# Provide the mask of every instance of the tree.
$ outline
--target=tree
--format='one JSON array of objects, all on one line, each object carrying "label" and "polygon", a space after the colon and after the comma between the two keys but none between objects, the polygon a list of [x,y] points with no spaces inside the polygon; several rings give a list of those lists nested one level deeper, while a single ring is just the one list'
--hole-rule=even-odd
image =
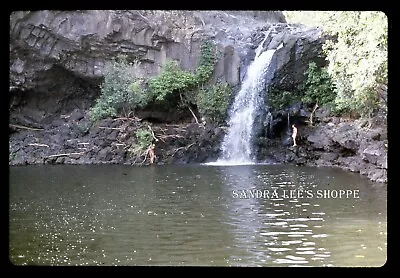
[{"label": "tree", "polygon": [[[336,106],[339,111],[343,111],[356,112],[363,116],[371,115],[379,106],[379,96],[385,96],[387,87],[387,58],[388,54],[387,47],[388,21],[386,16],[383,12],[375,11],[309,11],[305,12],[299,11],[291,11],[289,12],[284,12],[288,22],[293,22],[302,23],[312,26],[319,26],[334,39],[328,39],[323,47],[326,54],[326,58],[329,62],[327,70],[332,78],[337,95],[335,101]],[[381,102],[381,110],[386,111],[385,102]]]}]

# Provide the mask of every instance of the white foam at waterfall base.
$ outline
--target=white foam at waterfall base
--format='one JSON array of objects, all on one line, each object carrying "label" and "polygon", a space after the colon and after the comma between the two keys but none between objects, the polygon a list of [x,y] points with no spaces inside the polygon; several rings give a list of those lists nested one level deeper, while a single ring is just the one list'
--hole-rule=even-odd
[{"label": "white foam at waterfall base", "polygon": [[204,163],[205,165],[216,166],[232,166],[249,165],[253,165],[257,163],[255,162],[250,161],[248,162],[238,161],[234,160],[230,160],[218,159],[218,160],[214,162],[210,162]]},{"label": "white foam at waterfall base", "polygon": [[256,163],[251,156],[252,151],[251,146],[251,140],[252,130],[256,114],[264,102],[262,94],[259,93],[265,89],[265,76],[273,56],[276,50],[272,49],[263,52],[254,58],[256,59],[251,63],[249,67],[241,88],[237,95],[229,113],[229,119],[228,123],[229,127],[228,131],[223,140],[222,147],[222,155],[216,162],[206,163],[209,165],[247,165]]}]

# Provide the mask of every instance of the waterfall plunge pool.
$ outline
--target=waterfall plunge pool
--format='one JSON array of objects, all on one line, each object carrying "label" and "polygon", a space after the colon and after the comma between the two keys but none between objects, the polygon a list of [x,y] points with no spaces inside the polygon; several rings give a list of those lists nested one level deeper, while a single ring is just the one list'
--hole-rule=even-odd
[{"label": "waterfall plunge pool", "polygon": [[[360,175],[339,169],[256,164],[225,167],[204,165],[173,165],[136,167],[117,165],[50,165],[10,167],[9,202],[9,258],[14,265],[58,265],[155,266],[372,266],[385,265],[387,252],[386,187],[372,182]],[[319,198],[317,191],[338,191],[343,190],[358,191],[358,196]],[[300,191],[315,193],[301,195],[290,193]],[[256,194],[260,192],[270,192],[270,196]]]}]

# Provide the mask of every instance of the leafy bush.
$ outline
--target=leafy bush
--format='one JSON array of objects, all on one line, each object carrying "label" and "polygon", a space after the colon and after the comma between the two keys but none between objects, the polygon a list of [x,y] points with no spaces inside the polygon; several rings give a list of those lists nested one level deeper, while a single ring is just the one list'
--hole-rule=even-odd
[{"label": "leafy bush", "polygon": [[130,146],[128,150],[128,152],[131,157],[136,156],[140,156],[144,155],[151,144],[153,139],[152,134],[148,129],[143,128],[139,128],[135,133],[136,137],[136,142],[133,142]]},{"label": "leafy bush", "polygon": [[267,102],[272,109],[282,109],[293,104],[294,103],[299,101],[300,97],[294,93],[293,92],[285,91],[280,91],[272,88],[268,94]]},{"label": "leafy bush", "polygon": [[162,101],[166,99],[167,96],[173,93],[185,94],[196,89],[201,84],[207,81],[212,75],[217,59],[215,45],[212,41],[206,40],[201,47],[201,56],[197,67],[194,73],[182,70],[179,66],[177,61],[167,61],[163,66],[160,72],[157,76],[153,77],[148,80],[148,85],[153,98],[158,101]]},{"label": "leafy bush", "polygon": [[380,12],[340,12],[337,19],[340,25],[330,27],[329,31],[338,35],[337,42],[328,41],[324,48],[327,53],[327,58],[330,62],[328,68],[328,72],[334,77],[338,96],[336,100],[338,106],[359,112],[363,116],[370,116],[378,106],[378,100],[377,87],[381,84],[387,84],[387,34],[388,22],[384,13]]},{"label": "leafy bush", "polygon": [[186,71],[181,70],[177,62],[175,61],[167,61],[163,66],[159,75],[153,77],[148,80],[148,85],[152,95],[156,100],[160,101],[165,100],[166,96],[171,93],[176,92],[181,92],[190,88],[196,85],[197,81],[194,74]]},{"label": "leafy bush", "polygon": [[134,77],[133,73],[136,66],[128,62],[126,56],[118,56],[116,60],[106,63],[105,67],[104,80],[100,86],[101,90],[100,96],[96,101],[95,106],[91,109],[90,114],[91,120],[94,121],[110,116],[115,116],[122,111],[126,113],[132,112],[136,108],[140,106],[145,106],[149,100],[148,94],[141,89],[141,80]]},{"label": "leafy bush", "polygon": [[336,95],[331,79],[325,68],[317,68],[317,63],[311,62],[306,72],[306,78],[303,84],[299,85],[299,92],[280,91],[272,88],[268,95],[268,102],[272,109],[282,109],[295,103],[300,101],[306,104],[311,105],[318,103],[318,105],[323,105],[328,104],[333,105]]},{"label": "leafy bush", "polygon": [[197,97],[197,105],[199,112],[209,120],[216,123],[220,123],[224,121],[227,115],[227,111],[229,107],[232,95],[232,90],[231,86],[227,83],[218,83],[213,86],[209,88],[199,90]]},{"label": "leafy bush", "polygon": [[206,40],[201,47],[201,53],[198,65],[194,73],[182,70],[176,61],[167,61],[163,66],[158,76],[153,77],[148,80],[148,85],[153,99],[157,101],[172,102],[176,109],[189,109],[193,117],[197,119],[191,107],[194,104],[196,104],[200,85],[203,85],[212,75],[217,60],[216,47],[212,41]]},{"label": "leafy bush", "polygon": [[137,130],[135,134],[139,145],[141,149],[147,149],[151,144],[153,139],[152,134],[148,129],[145,129],[141,128]]},{"label": "leafy bush", "polygon": [[303,90],[304,94],[301,99],[301,101],[307,104],[313,104],[318,103],[318,105],[330,104],[335,100],[336,96],[331,79],[325,68],[318,68],[314,62],[311,62],[306,72],[307,77],[303,85]]}]

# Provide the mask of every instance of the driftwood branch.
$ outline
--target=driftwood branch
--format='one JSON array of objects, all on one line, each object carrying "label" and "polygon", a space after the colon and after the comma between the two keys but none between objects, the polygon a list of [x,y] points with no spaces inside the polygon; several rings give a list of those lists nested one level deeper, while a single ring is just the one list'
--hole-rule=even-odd
[{"label": "driftwood branch", "polygon": [[76,153],[78,152],[72,152],[74,153],[69,153],[57,154],[48,156],[47,158],[60,157],[64,156],[77,155],[81,155],[85,153],[86,152],[82,152]]},{"label": "driftwood branch", "polygon": [[21,129],[25,129],[29,130],[40,131],[45,129],[42,128],[32,128],[20,125],[13,124],[9,124],[9,127],[17,128]]},{"label": "driftwood branch", "polygon": [[164,129],[160,127],[155,127],[154,130],[157,128],[157,130],[161,131],[165,136],[166,132],[168,129]]},{"label": "driftwood branch", "polygon": [[31,143],[27,145],[33,146],[44,147],[48,147],[49,149],[49,145],[36,143]]},{"label": "driftwood branch", "polygon": [[174,138],[184,138],[184,137],[178,134],[172,134],[170,135],[164,135],[158,136],[161,138],[159,139]]},{"label": "driftwood branch", "polygon": [[107,129],[116,130],[120,130],[121,132],[122,128],[118,128],[106,127],[101,127],[101,126],[97,128],[102,129]]},{"label": "driftwood branch", "polygon": [[188,108],[193,116],[197,124],[200,125],[198,120],[196,116],[190,107],[189,105]]},{"label": "driftwood branch", "polygon": [[188,107],[188,108],[195,120],[198,125],[200,125],[198,120],[192,109],[190,108],[190,104],[186,101],[184,99],[182,95],[183,94],[180,94],[180,98],[182,103],[183,104]]},{"label": "driftwood branch", "polygon": [[173,157],[179,150],[183,149],[187,150],[196,143],[193,143],[187,146],[177,148],[172,155]]},{"label": "driftwood branch", "polygon": [[113,119],[113,121],[120,120],[136,121],[140,121],[139,122],[143,120],[137,117],[133,116],[134,117],[120,117]]},{"label": "driftwood branch", "polygon": [[146,161],[148,153],[149,153],[149,149],[147,149],[145,153],[145,157],[144,160],[140,163],[142,164]]},{"label": "driftwood branch", "polygon": [[316,110],[319,106],[318,107],[318,103],[316,103],[313,109],[313,110],[310,115],[309,120],[310,124],[313,125],[313,115],[314,115]]},{"label": "driftwood branch", "polygon": [[149,124],[148,127],[150,129],[152,136],[155,140],[157,143],[158,140],[155,135],[153,130]]}]

